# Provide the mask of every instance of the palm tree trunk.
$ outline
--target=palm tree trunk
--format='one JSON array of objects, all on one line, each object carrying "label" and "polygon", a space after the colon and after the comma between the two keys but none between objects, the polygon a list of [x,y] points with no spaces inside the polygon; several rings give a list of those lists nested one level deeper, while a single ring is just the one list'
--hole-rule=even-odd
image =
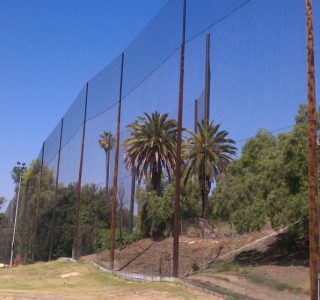
[{"label": "palm tree trunk", "polygon": [[203,217],[206,222],[208,215],[208,192],[209,194],[208,189],[208,183],[206,179],[204,181],[204,196],[203,213]]},{"label": "palm tree trunk", "polygon": [[205,176],[200,176],[199,181],[201,191],[202,209],[201,214],[201,218],[206,219],[206,210],[207,196],[206,192],[207,190],[206,185],[206,181],[204,177]]},{"label": "palm tree trunk", "polygon": [[205,176],[201,176],[199,179],[200,186],[201,190],[202,204],[202,212],[201,217],[203,220],[202,228],[201,229],[201,233],[202,237],[204,237],[204,233],[205,225],[207,219],[208,213],[208,205],[209,183],[206,177]]},{"label": "palm tree trunk", "polygon": [[205,193],[204,210],[204,219],[207,220],[208,216],[208,209],[209,195],[211,188],[211,183],[210,178],[207,177],[204,181],[205,183]]},{"label": "palm tree trunk", "polygon": [[153,192],[154,191],[158,192],[156,193],[159,194],[160,194],[161,190],[161,174],[162,176],[161,170],[161,166],[156,167],[158,166],[155,163],[153,166],[152,172],[152,176],[151,180]]}]

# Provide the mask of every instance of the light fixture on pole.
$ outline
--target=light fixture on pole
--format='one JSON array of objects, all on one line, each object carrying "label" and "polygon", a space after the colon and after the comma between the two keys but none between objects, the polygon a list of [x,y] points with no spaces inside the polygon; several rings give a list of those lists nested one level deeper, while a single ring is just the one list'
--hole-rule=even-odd
[{"label": "light fixture on pole", "polygon": [[15,167],[19,169],[19,180],[17,198],[16,202],[15,215],[14,224],[12,242],[11,247],[10,266],[11,267],[12,267],[13,259],[13,255],[15,244],[15,239],[16,227],[18,210],[20,194],[21,186],[21,182],[23,170],[25,169],[25,163],[23,162],[17,162],[17,167]]}]

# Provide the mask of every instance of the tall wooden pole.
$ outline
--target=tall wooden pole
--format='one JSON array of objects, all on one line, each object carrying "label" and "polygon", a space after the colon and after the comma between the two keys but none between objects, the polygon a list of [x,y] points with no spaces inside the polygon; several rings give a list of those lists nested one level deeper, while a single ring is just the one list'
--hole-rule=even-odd
[{"label": "tall wooden pole", "polygon": [[120,129],[121,113],[122,93],[123,73],[124,57],[124,53],[122,53],[121,62],[120,85],[119,97],[118,110],[117,125],[116,140],[115,153],[114,174],[113,183],[112,196],[112,200],[111,221],[110,242],[110,246],[109,259],[110,269],[113,270],[114,268],[114,256],[115,238],[116,216],[117,191],[118,169],[119,158],[120,136]]},{"label": "tall wooden pole", "polygon": [[209,121],[210,109],[210,82],[211,78],[210,63],[210,33],[207,33],[206,36],[206,48],[205,67],[205,115],[204,117],[206,121]]},{"label": "tall wooden pole", "polygon": [[314,50],[313,28],[312,13],[312,0],[306,0],[307,35],[308,70],[308,155],[308,175],[309,209],[309,231],[310,275],[310,283],[311,299],[314,300],[318,299],[318,289],[317,284],[318,266],[317,266],[319,246],[319,232],[318,209],[318,197],[317,174],[317,147],[316,112],[315,81]]},{"label": "tall wooden pole", "polygon": [[33,235],[32,250],[32,261],[34,264],[35,256],[35,248],[36,240],[37,230],[39,219],[39,211],[40,199],[42,184],[43,163],[44,157],[45,146],[45,142],[43,142],[42,149],[41,160],[40,173],[38,187],[36,198],[36,211],[34,229]]},{"label": "tall wooden pole", "polygon": [[198,102],[197,98],[194,102],[194,131],[197,135],[198,125]]},{"label": "tall wooden pole", "polygon": [[186,0],[184,0],[183,9],[183,20],[182,41],[180,51],[180,68],[179,91],[178,118],[177,131],[177,142],[176,159],[175,182],[175,200],[174,217],[173,240],[173,276],[178,278],[179,258],[179,241],[180,227],[179,223],[180,219],[180,196],[181,174],[181,156],[182,134],[182,128],[183,106],[183,99],[184,77],[184,67],[185,45],[185,38],[186,16]]},{"label": "tall wooden pole", "polygon": [[131,191],[130,200],[130,211],[129,228],[129,233],[131,234],[133,230],[133,225],[134,207],[134,201],[135,191],[136,175],[136,171],[134,167],[132,170]]},{"label": "tall wooden pole", "polygon": [[106,182],[105,187],[106,185],[105,191],[106,189],[106,203],[108,206],[109,198],[109,177],[110,161],[110,155],[111,149],[108,149],[106,155]]},{"label": "tall wooden pole", "polygon": [[88,89],[88,83],[87,81],[86,88],[85,104],[84,111],[84,115],[82,133],[82,139],[81,148],[80,159],[79,172],[76,195],[75,219],[74,229],[73,240],[72,253],[72,257],[73,259],[77,259],[78,252],[79,232],[79,217],[80,213],[81,193],[82,169],[83,165],[84,145],[85,141],[86,121],[87,111]]},{"label": "tall wooden pole", "polygon": [[62,144],[63,126],[63,118],[61,119],[60,130],[59,146],[58,155],[57,168],[56,172],[55,187],[55,191],[53,207],[52,218],[52,227],[50,239],[49,253],[48,260],[50,261],[52,257],[53,246],[54,242],[55,233],[56,215],[56,211],[58,195],[59,174],[60,166],[61,148]]}]

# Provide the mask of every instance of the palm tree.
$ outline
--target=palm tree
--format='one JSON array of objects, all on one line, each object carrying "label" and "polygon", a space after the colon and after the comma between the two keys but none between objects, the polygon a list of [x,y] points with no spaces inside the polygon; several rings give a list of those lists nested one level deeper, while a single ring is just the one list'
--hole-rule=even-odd
[{"label": "palm tree", "polygon": [[106,156],[106,200],[108,203],[108,195],[109,187],[108,189],[109,179],[109,171],[110,157],[110,153],[115,143],[115,139],[112,134],[112,133],[108,131],[104,131],[99,137],[98,143],[105,152]]},{"label": "palm tree", "polygon": [[176,162],[177,127],[176,120],[172,119],[168,119],[168,113],[162,114],[156,112],[151,114],[145,113],[134,122],[127,126],[130,133],[130,137],[124,141],[122,146],[125,148],[125,154],[124,156],[127,169],[135,170],[138,182],[140,182],[142,177],[146,177],[151,173],[151,179],[152,189],[160,194],[161,188],[161,178],[164,170],[169,177],[173,174]]},{"label": "palm tree", "polygon": [[212,182],[222,173],[223,173],[227,166],[231,161],[236,152],[236,148],[232,145],[236,143],[231,139],[227,139],[228,132],[223,130],[219,132],[220,124],[215,125],[207,120],[203,120],[197,124],[198,128],[198,133],[187,131],[191,134],[184,146],[184,153],[183,153],[185,164],[184,175],[183,173],[185,183],[191,175],[198,180],[200,186],[202,202],[202,218],[206,220],[208,211],[208,197],[211,187]]}]

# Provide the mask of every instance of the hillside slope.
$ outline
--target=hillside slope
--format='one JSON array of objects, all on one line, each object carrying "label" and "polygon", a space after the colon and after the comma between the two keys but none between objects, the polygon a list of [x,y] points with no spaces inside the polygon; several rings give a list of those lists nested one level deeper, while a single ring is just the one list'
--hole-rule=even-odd
[{"label": "hillside slope", "polygon": [[[236,299],[274,299],[289,300],[308,299],[309,285],[307,249],[305,249],[306,241],[302,240],[299,246],[296,240],[294,248],[284,249],[283,244],[288,242],[288,237],[285,229],[278,232],[270,230],[265,230],[260,232],[225,238],[209,239],[193,238],[180,236],[179,274],[185,281],[207,289],[225,294]],[[145,239],[132,244],[121,250],[117,249],[115,255],[115,266],[116,270],[145,275],[167,276],[171,274],[172,237],[163,240],[157,241],[150,239]],[[88,256],[86,258],[108,268],[108,252],[101,253]],[[191,268],[196,266],[200,269],[195,274]]]},{"label": "hillside slope", "polygon": [[[157,275],[169,276],[171,273],[171,256],[173,244],[173,238],[168,238],[163,240],[155,241],[151,239],[144,239],[132,244],[121,250],[116,248],[115,255],[115,269],[123,271],[137,273],[147,275]],[[234,250],[256,241],[275,232],[271,230],[265,230],[265,231],[242,235],[231,238],[208,239],[196,238],[192,238],[185,236],[180,236],[179,259],[179,277],[183,277],[189,274],[192,270],[192,264],[196,263],[200,269],[205,269],[209,261],[224,255]],[[87,256],[86,258],[90,259],[103,266],[109,267],[108,256],[108,252],[106,251],[100,253]]]}]

